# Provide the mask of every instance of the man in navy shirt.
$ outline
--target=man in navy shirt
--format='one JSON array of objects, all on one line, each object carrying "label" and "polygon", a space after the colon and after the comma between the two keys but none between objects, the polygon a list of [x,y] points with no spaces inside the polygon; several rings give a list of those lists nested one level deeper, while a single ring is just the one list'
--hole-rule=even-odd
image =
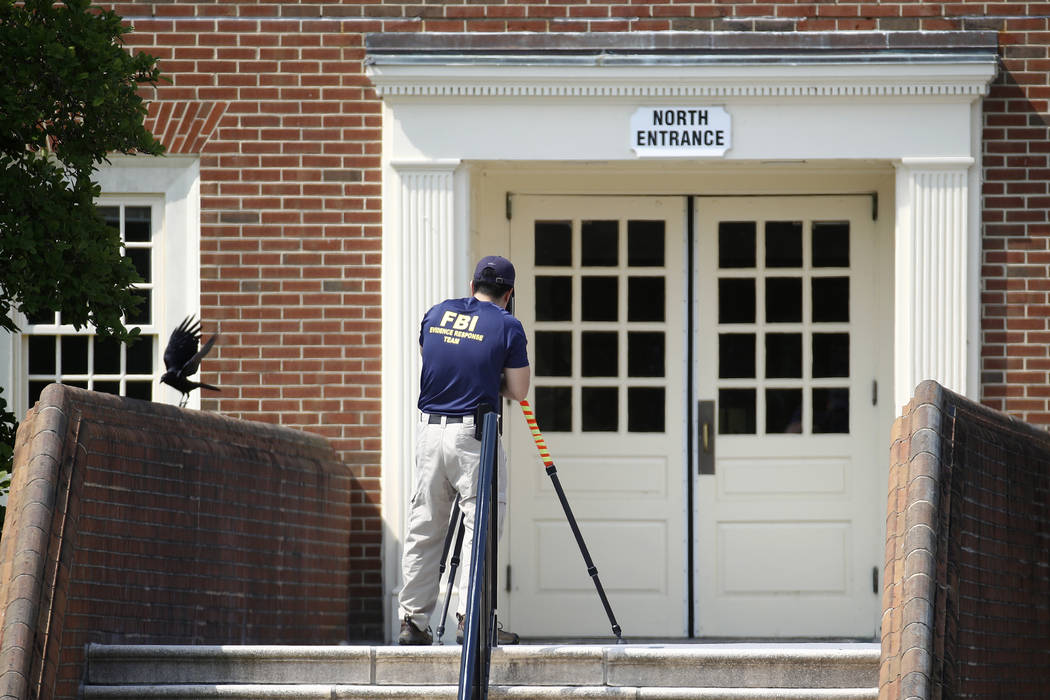
[{"label": "man in navy shirt", "polygon": [[[458,499],[466,527],[462,552],[469,552],[472,540],[481,442],[475,438],[475,411],[481,403],[496,408],[501,395],[518,402],[526,397],[531,382],[525,335],[521,323],[506,310],[514,289],[515,271],[509,260],[491,255],[478,262],[471,285],[471,297],[445,300],[431,308],[423,318],[419,337],[422,357],[416,449],[416,481],[410,508],[402,565],[403,584],[399,597],[400,632],[398,644],[431,644],[429,620],[437,605],[439,561],[453,503]],[[499,530],[506,510],[506,458],[501,444],[498,450]],[[462,621],[466,597],[465,576],[461,577],[458,618]]]}]

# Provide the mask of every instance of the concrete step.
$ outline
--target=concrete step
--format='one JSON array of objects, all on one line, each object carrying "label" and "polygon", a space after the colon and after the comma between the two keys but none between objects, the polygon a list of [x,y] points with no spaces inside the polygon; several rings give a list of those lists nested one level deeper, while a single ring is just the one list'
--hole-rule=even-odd
[{"label": "concrete step", "polygon": [[[456,700],[458,691],[457,686],[340,686],[318,685],[255,685],[150,686],[85,687],[84,698],[121,700],[257,700],[277,699],[296,700]],[[597,687],[542,686],[507,686],[491,685],[488,696],[494,700],[557,700],[561,698],[631,700],[874,700],[878,698],[878,689],[756,689]]]},{"label": "concrete step", "polygon": [[[493,698],[591,698],[773,700],[819,699],[854,700],[877,697],[879,647],[875,644],[671,644],[663,645],[522,645],[493,649],[490,694]],[[415,647],[154,646],[92,645],[88,648],[88,667],[84,698],[175,698],[182,699],[335,698],[455,698],[460,656],[459,646]]]}]

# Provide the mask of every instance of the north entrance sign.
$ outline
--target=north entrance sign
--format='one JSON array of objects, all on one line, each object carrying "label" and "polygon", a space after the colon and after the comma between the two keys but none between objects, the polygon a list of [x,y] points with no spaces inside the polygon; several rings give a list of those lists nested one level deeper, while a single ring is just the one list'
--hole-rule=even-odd
[{"label": "north entrance sign", "polygon": [[647,107],[639,107],[633,114],[630,121],[630,133],[631,147],[639,157],[677,157],[722,156],[731,145],[731,122],[729,114],[721,107]]}]

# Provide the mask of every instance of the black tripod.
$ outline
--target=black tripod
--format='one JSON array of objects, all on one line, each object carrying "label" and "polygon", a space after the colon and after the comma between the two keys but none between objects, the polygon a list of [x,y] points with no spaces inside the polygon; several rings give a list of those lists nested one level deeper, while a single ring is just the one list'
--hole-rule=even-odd
[{"label": "black tripod", "polygon": [[452,556],[448,563],[449,575],[439,623],[436,630],[435,639],[435,644],[439,645],[443,644],[442,638],[445,631],[445,623],[456,578],[456,573],[460,563],[460,554],[465,532],[464,519],[457,500],[452,507],[449,524],[443,547],[439,568],[439,581],[444,573],[450,549],[452,550]]},{"label": "black tripod", "polygon": [[[609,601],[599,578],[597,568],[594,564],[560,482],[557,471],[528,402],[523,400],[521,406],[545,466],[582,555],[588,573],[594,584],[600,600],[605,610],[618,644],[625,644],[620,627],[617,622]],[[457,502],[453,505],[439,569],[439,581],[446,568],[445,563],[451,548],[453,556],[449,562],[450,573],[440,620],[435,636],[436,644],[441,644],[440,639],[445,629],[445,620],[450,603],[452,589],[460,559],[460,551],[464,535],[464,527],[463,518]]]}]

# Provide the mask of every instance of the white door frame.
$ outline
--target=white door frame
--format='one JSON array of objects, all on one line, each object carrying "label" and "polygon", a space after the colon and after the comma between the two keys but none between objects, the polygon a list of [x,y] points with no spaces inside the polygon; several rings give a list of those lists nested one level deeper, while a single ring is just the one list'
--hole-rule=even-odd
[{"label": "white door frame", "polygon": [[385,523],[383,576],[389,634],[396,634],[396,593],[400,586],[400,558],[412,468],[412,419],[418,387],[417,322],[429,305],[448,296],[465,294],[474,242],[472,162],[599,161],[609,163],[637,161],[628,139],[629,116],[640,106],[721,106],[732,118],[732,149],[713,162],[822,161],[891,164],[896,168],[895,227],[894,406],[904,405],[916,383],[931,378],[966,396],[978,394],[981,101],[997,71],[995,51],[919,53],[872,51],[819,59],[785,52],[777,63],[740,56],[731,61],[709,61],[709,50],[678,54],[670,61],[636,54],[609,61],[598,55],[559,57],[518,52],[513,57],[470,54],[385,52],[371,47],[367,72],[383,102],[382,181],[383,266],[382,505]]}]

